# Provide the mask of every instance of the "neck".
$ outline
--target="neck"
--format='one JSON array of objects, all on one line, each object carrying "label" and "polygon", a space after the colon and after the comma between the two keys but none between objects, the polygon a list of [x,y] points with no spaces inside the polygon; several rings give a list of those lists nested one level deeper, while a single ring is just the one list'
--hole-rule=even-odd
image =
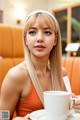
[{"label": "neck", "polygon": [[40,58],[39,56],[39,58],[32,55],[31,54],[31,59],[34,66],[36,70],[36,71],[46,73],[48,68],[48,56],[43,58],[44,57]]}]

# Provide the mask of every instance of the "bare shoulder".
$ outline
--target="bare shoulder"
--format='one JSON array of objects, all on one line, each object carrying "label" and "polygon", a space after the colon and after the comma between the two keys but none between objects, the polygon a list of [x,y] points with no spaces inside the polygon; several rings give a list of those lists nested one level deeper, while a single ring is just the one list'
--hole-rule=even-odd
[{"label": "bare shoulder", "polygon": [[10,90],[14,91],[13,90],[16,92],[19,92],[20,93],[23,89],[25,82],[25,78],[27,81],[28,74],[25,62],[23,62],[18,65],[10,69],[6,75],[3,81],[1,88],[2,92],[4,89],[4,93],[7,89],[7,91],[12,91]]},{"label": "bare shoulder", "polygon": [[62,68],[62,74],[64,76],[62,77],[67,76],[67,72],[65,68],[63,66]]},{"label": "bare shoulder", "polygon": [[18,65],[17,65],[9,70],[7,74],[4,79],[9,78],[6,80],[10,80],[10,81],[14,80],[14,82],[17,82],[19,79],[19,81],[23,79],[25,78],[23,77],[27,77],[28,73],[27,75],[28,71],[27,73],[27,67],[25,61],[23,62]]},{"label": "bare shoulder", "polygon": [[28,72],[27,71],[27,66],[25,61],[21,63],[12,68],[8,71],[7,76],[14,78],[14,80],[18,78],[18,80],[21,80],[22,77],[24,80],[25,74],[26,76]]}]

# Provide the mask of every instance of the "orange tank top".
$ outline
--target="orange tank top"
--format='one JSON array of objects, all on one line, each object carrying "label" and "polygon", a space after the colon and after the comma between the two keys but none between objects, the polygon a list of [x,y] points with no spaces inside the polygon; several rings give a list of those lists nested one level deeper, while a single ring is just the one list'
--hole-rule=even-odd
[{"label": "orange tank top", "polygon": [[31,88],[29,95],[23,100],[19,100],[16,108],[16,112],[17,116],[23,116],[27,115],[27,114],[32,112],[36,110],[43,109],[44,108],[42,104],[36,91],[32,83]]}]

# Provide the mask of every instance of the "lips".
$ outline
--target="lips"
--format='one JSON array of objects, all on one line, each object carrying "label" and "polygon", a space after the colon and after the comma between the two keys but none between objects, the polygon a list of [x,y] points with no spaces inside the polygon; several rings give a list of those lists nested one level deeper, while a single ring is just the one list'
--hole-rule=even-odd
[{"label": "lips", "polygon": [[36,48],[46,48],[42,45],[38,45],[36,46],[34,47]]},{"label": "lips", "polygon": [[38,51],[42,51],[45,47],[46,46],[40,45],[36,45],[35,47]]}]

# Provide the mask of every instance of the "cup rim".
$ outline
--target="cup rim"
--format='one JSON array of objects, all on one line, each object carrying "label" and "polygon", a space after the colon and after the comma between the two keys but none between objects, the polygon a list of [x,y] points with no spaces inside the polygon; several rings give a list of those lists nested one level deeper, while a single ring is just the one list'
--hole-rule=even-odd
[{"label": "cup rim", "polygon": [[[46,95],[50,95],[54,94],[55,96],[59,95],[58,96],[71,95],[71,93],[67,91],[60,91],[56,90],[56,91],[51,90],[49,91],[44,91],[43,94]],[[57,93],[59,94],[56,94]],[[61,93],[61,94],[60,95],[60,93]]]}]

